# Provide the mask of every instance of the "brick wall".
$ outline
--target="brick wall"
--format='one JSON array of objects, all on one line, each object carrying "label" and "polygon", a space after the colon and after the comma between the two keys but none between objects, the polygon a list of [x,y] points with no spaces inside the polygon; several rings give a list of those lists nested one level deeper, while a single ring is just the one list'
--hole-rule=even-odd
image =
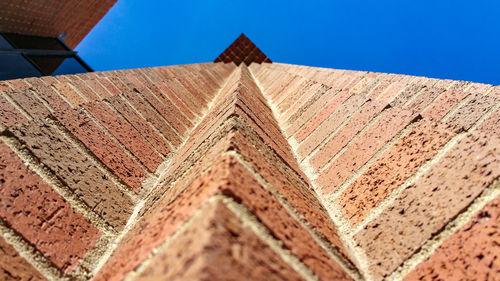
[{"label": "brick wall", "polygon": [[495,279],[499,272],[498,253],[500,145],[500,89],[490,85],[389,74],[326,69],[275,63],[243,65],[210,63],[1,81],[0,86],[0,248],[4,254],[0,259],[1,278],[101,280],[212,279],[318,280],[445,279]]},{"label": "brick wall", "polygon": [[65,42],[73,49],[90,31],[117,1],[115,0],[91,0],[51,1],[36,0],[30,1],[22,1],[6,0],[0,2],[0,31],[51,37],[59,37],[63,32],[67,34]]},{"label": "brick wall", "polygon": [[327,69],[275,63],[270,65],[252,65],[251,68],[264,92],[268,95],[270,105],[302,169],[306,174],[339,230],[339,235],[346,243],[347,248],[359,262],[358,267],[365,279],[449,280],[468,279],[495,280],[500,268],[497,261],[498,219],[496,215],[499,191],[500,161],[500,136],[496,124],[499,120],[500,108],[500,88],[485,84],[380,73]]}]

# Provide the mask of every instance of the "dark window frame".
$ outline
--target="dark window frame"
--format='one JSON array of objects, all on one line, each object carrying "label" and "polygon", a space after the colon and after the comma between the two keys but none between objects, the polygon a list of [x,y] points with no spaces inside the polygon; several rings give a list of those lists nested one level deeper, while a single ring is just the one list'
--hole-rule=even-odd
[{"label": "dark window frame", "polygon": [[[11,45],[12,49],[0,49],[0,54],[19,54],[21,55],[43,75],[51,76],[53,73],[47,73],[42,70],[39,65],[32,60],[29,56],[48,57],[59,58],[63,59],[68,58],[72,58],[76,60],[87,72],[93,72],[94,70],[78,56],[77,52],[73,50],[60,38],[38,36],[12,33],[4,32],[0,32],[0,36]],[[63,50],[34,49],[17,48],[16,43],[12,41],[9,37],[9,35],[14,36],[18,35],[27,36],[35,38],[42,38],[46,39],[55,40],[65,49]]]}]

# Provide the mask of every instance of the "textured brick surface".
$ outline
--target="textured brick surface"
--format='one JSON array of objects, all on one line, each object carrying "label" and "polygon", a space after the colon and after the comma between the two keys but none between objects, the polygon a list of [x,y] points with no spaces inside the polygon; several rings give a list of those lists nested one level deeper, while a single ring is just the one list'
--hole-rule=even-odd
[{"label": "textured brick surface", "polygon": [[203,216],[191,221],[189,227],[169,243],[169,247],[156,255],[144,270],[135,280],[157,280],[161,279],[172,280],[239,280],[243,278],[251,280],[305,280],[296,272],[275,252],[247,226],[243,226],[241,221],[219,201],[212,203],[203,210]]},{"label": "textured brick surface", "polygon": [[107,100],[129,123],[133,125],[136,130],[159,152],[164,155],[167,155],[171,150],[171,146],[163,136],[152,126],[133,109],[121,96],[115,96],[108,99]]},{"label": "textured brick surface", "polygon": [[302,186],[298,185],[294,186],[291,180],[291,176],[280,171],[278,167],[285,163],[277,163],[265,158],[266,153],[260,152],[247,141],[242,134],[237,131],[231,137],[231,148],[238,152],[253,168],[257,172],[287,200],[311,225],[315,229],[325,237],[347,257],[348,255],[341,241],[333,224],[328,217],[327,212],[316,197],[312,194],[312,190],[304,181]]},{"label": "textured brick surface", "polygon": [[344,191],[337,201],[342,210],[343,214],[350,219],[351,223],[355,224],[364,218],[369,211],[376,206],[389,194],[409,177],[424,163],[436,154],[437,150],[440,148],[455,135],[451,129],[442,124],[427,120],[423,120],[415,127],[399,140],[375,162],[353,183]]},{"label": "textured brick surface", "polygon": [[350,175],[362,166],[380,149],[400,131],[414,120],[416,116],[414,112],[392,108],[362,135],[343,153],[331,163],[328,167],[318,178],[315,182],[321,187],[323,192],[327,193],[335,191],[338,186],[348,179]]},{"label": "textured brick surface", "polygon": [[48,105],[54,110],[67,110],[71,108],[71,105],[62,98],[56,91],[53,87],[49,86],[48,86],[38,85],[40,86],[36,86],[32,87],[32,90],[40,97],[47,102]]},{"label": "textured brick surface", "polygon": [[[310,121],[296,134],[296,138],[300,143],[313,132],[325,120],[331,116],[333,112],[351,96],[351,93],[347,91],[342,91],[335,97]],[[349,102],[357,101],[364,98],[361,96],[357,96],[349,100]]]},{"label": "textured brick surface", "polygon": [[[158,245],[178,227],[184,221],[192,215],[194,211],[200,207],[203,202],[216,193],[220,192],[234,198],[248,207],[271,232],[274,236],[283,241],[285,247],[311,268],[314,273],[326,280],[346,280],[350,279],[340,266],[330,259],[326,253],[302,227],[287,212],[268,191],[258,184],[251,174],[240,164],[231,157],[224,157],[209,173],[200,177],[193,182],[186,191],[182,193],[176,198],[170,197],[171,203],[165,203],[158,205],[162,209],[146,215],[143,219],[123,242],[118,251],[102,269],[96,280],[115,278],[120,278],[121,272],[125,273],[134,267],[144,259],[152,248]],[[169,198],[168,193],[164,198]]]},{"label": "textured brick surface", "polygon": [[325,104],[327,102],[336,96],[339,92],[335,90],[331,89],[321,94],[321,95],[317,100],[310,104],[299,113],[295,116],[292,115],[288,121],[289,125],[286,130],[287,137],[294,134],[308,121],[315,116],[315,115]]},{"label": "textured brick surface", "polygon": [[359,111],[354,114],[350,120],[337,132],[333,136],[321,149],[318,153],[311,157],[310,162],[313,167],[318,168],[322,167],[346,145],[360,132],[369,124],[371,120],[382,112],[388,105],[377,101],[370,101],[363,106]]},{"label": "textured brick surface", "polygon": [[441,120],[447,113],[463,99],[471,93],[461,91],[447,90],[430,105],[422,114],[425,117],[429,117],[437,120]]},{"label": "textured brick surface", "polygon": [[490,139],[485,136],[470,134],[460,142],[414,184],[403,191],[388,208],[385,212],[371,222],[360,232],[355,236],[356,240],[365,251],[370,261],[370,269],[375,277],[381,277],[391,272],[424,243],[434,233],[440,229],[460,211],[464,208],[500,175],[500,155],[498,149],[498,139]]},{"label": "textured brick surface", "polygon": [[145,119],[156,127],[163,135],[166,139],[176,147],[181,144],[181,138],[177,134],[173,128],[165,121],[149,103],[142,98],[140,94],[135,92],[131,92],[124,95],[128,100],[141,114]]},{"label": "textured brick surface", "polygon": [[28,119],[9,102],[4,96],[0,95],[0,129],[2,125],[5,126],[10,126],[16,124],[23,123],[28,121]]},{"label": "textured brick surface", "polygon": [[44,118],[48,116],[50,112],[40,100],[35,97],[33,93],[25,90],[20,91],[15,91],[7,93],[15,102],[33,118]]},{"label": "textured brick surface", "polygon": [[69,83],[65,82],[61,82],[59,83],[55,83],[51,85],[56,88],[73,106],[77,106],[82,103],[86,102],[86,99],[79,94],[78,93]]},{"label": "textured brick surface", "polygon": [[[71,192],[91,209],[104,219],[111,225],[119,228],[123,226],[131,213],[132,201],[129,197],[119,190],[117,186],[93,164],[89,158],[83,154],[54,128],[40,122],[30,122],[26,124],[12,128],[13,133],[23,142],[27,145],[28,149],[55,173],[60,180],[65,183]],[[103,194],[106,194],[106,199],[101,198]]]},{"label": "textured brick surface", "polygon": [[42,274],[21,256],[17,252],[17,251],[0,236],[0,279],[6,281],[26,280],[37,281],[43,281],[47,280]]},{"label": "textured brick surface", "polygon": [[75,76],[68,76],[68,77],[71,82],[70,82],[79,93],[84,96],[87,100],[91,101],[100,99],[100,95],[99,97],[84,81],[80,79]]},{"label": "textured brick surface", "polygon": [[[344,122],[347,120],[367,102],[367,99],[362,96],[358,95],[351,98],[344,103],[339,108],[329,119],[322,123],[317,125],[314,132],[303,142],[299,146],[297,150],[299,157],[303,159],[311,153],[315,149]],[[310,122],[315,122],[315,120],[311,120]],[[300,136],[297,140],[300,142]]]},{"label": "textured brick surface", "polygon": [[[290,260],[284,259],[248,228],[219,202],[198,215],[200,223],[189,221],[206,204],[228,196],[248,210],[256,223],[272,237],[287,255],[292,255],[321,280],[350,279],[342,267],[367,280],[384,278],[407,260],[413,265],[414,253],[438,234],[486,188],[500,176],[498,95],[495,87],[475,83],[360,71],[339,70],[282,64],[253,64],[235,69],[235,64],[221,62],[22,79],[1,83],[0,118],[2,140],[16,138],[22,146],[16,147],[36,168],[27,166],[6,146],[12,157],[1,157],[0,162],[17,159],[16,165],[2,164],[0,170],[11,171],[1,182],[0,202],[15,206],[0,209],[4,227],[40,251],[54,268],[69,271],[91,250],[100,233],[68,204],[74,201],[97,224],[107,223],[115,229],[105,234],[109,239],[124,238],[108,244],[103,239],[87,258],[91,263],[106,251],[113,251],[97,274],[95,280],[120,280],[128,275],[132,278],[222,279],[241,275],[282,279],[299,278],[290,267]],[[489,224],[498,207],[496,202],[448,239],[407,278],[431,277],[450,279],[472,272],[482,279],[495,272],[495,234],[488,236],[498,223]],[[93,278],[90,267],[89,275],[80,275],[88,269],[74,270],[70,278]],[[257,54],[243,50],[234,56],[249,54],[242,62],[253,60]],[[63,255],[54,254],[60,241],[65,244]],[[368,275],[356,269],[361,264],[367,265]],[[335,225],[350,221],[338,233]],[[331,255],[339,257],[343,266],[339,266]],[[115,186],[115,179],[129,186]],[[316,179],[312,186],[306,174]],[[84,224],[70,216],[81,216]],[[340,186],[346,190],[332,194]],[[43,180],[32,170],[41,171]],[[154,249],[166,243],[166,248]],[[410,186],[402,186],[409,179]]]},{"label": "textured brick surface", "polygon": [[498,138],[500,138],[500,109],[498,109],[494,112],[488,117],[478,126],[477,130],[484,132],[484,133],[493,135],[497,137]]},{"label": "textured brick surface", "polygon": [[145,98],[163,117],[181,136],[186,132],[187,128],[185,124],[180,120],[182,114],[172,107],[168,108],[148,90],[143,90],[141,93]]},{"label": "textured brick surface", "polygon": [[55,114],[58,120],[92,151],[104,164],[112,170],[115,174],[135,191],[139,192],[142,181],[146,176],[146,171],[136,162],[129,156],[125,152],[116,141],[110,138],[94,121],[89,118],[85,112],[80,109],[71,109],[73,110],[58,112]]},{"label": "textured brick surface", "polygon": [[163,82],[162,82],[155,84],[162,92],[164,95],[164,100],[168,97],[190,120],[194,120],[196,117],[193,113],[181,99]]},{"label": "textured brick surface", "polygon": [[467,103],[460,107],[456,113],[451,116],[446,121],[460,128],[467,130],[471,128],[492,106],[500,101],[500,99],[495,99],[494,97],[479,95],[474,95]]},{"label": "textured brick surface", "polygon": [[489,203],[472,218],[468,223],[453,234],[428,258],[417,266],[409,275],[405,277],[405,280],[496,280],[500,275],[500,262],[498,254],[500,251],[500,199],[498,198]]},{"label": "textured brick surface", "polygon": [[79,259],[84,257],[86,253],[96,242],[100,235],[99,231],[94,227],[80,214],[75,212],[67,202],[36,174],[30,170],[18,156],[3,143],[0,143],[0,197],[0,217],[19,233],[61,270],[69,272],[77,265]]},{"label": "textured brick surface", "polygon": [[85,108],[89,110],[125,147],[147,167],[150,172],[154,172],[158,166],[162,161],[162,159],[158,153],[153,150],[153,149],[130,124],[110,108],[109,106],[102,102],[93,102],[85,105]]}]

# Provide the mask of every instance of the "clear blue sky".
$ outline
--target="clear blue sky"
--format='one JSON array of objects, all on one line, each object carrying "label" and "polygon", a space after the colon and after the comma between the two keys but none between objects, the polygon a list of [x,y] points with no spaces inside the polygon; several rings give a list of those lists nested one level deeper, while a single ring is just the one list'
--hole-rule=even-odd
[{"label": "clear blue sky", "polygon": [[213,61],[240,33],[244,33],[274,61],[280,62],[333,68],[398,73],[440,78],[446,78],[488,83],[500,85],[500,0],[465,1],[461,0],[428,0],[362,1],[358,0],[330,1],[278,1],[266,0],[238,1],[120,0],[76,48],[82,58],[97,71]]}]

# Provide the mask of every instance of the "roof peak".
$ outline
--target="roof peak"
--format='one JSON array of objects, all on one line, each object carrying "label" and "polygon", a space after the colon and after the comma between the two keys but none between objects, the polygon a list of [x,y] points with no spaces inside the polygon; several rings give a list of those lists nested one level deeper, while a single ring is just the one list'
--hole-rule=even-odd
[{"label": "roof peak", "polygon": [[241,33],[236,40],[217,57],[214,62],[221,62],[228,63],[233,62],[237,65],[244,63],[249,66],[252,62],[259,63],[266,62],[270,63],[272,62],[251,40],[243,33]]}]

